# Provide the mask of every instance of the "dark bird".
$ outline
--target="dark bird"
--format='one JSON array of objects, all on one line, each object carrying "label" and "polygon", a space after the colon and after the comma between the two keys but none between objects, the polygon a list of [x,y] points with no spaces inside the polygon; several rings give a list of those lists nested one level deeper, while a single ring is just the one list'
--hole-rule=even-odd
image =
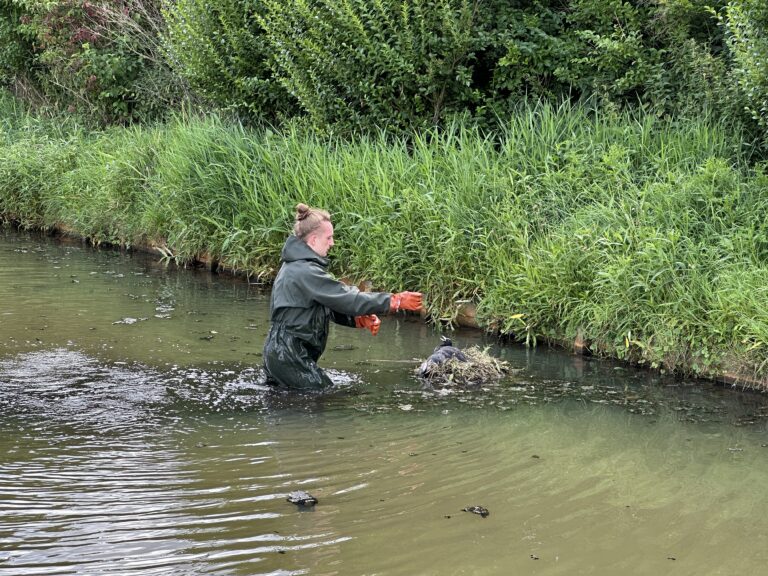
[{"label": "dark bird", "polygon": [[441,341],[434,351],[420,366],[418,370],[419,376],[423,378],[428,377],[435,368],[453,358],[460,362],[467,362],[468,360],[465,354],[459,348],[455,347],[450,339],[441,335]]}]

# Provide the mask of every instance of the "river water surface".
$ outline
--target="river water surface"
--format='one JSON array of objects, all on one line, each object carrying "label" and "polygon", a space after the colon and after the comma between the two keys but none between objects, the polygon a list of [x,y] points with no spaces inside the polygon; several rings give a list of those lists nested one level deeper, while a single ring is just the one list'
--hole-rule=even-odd
[{"label": "river water surface", "polygon": [[[268,293],[242,279],[165,266],[156,256],[94,249],[0,227],[0,576],[43,574],[421,575],[574,574],[702,575],[763,574],[768,563],[768,399],[763,395],[670,378],[552,350],[501,346],[471,331],[451,334],[459,346],[481,345],[514,368],[502,382],[473,390],[425,390],[411,372],[438,342],[438,334],[416,318],[386,318],[376,339],[364,331],[335,327],[322,365],[329,369],[339,389],[319,399],[279,395],[262,386],[260,350],[267,330]],[[286,501],[286,494],[301,488],[320,500],[305,511]],[[461,509],[476,505],[489,509],[487,518]]]}]

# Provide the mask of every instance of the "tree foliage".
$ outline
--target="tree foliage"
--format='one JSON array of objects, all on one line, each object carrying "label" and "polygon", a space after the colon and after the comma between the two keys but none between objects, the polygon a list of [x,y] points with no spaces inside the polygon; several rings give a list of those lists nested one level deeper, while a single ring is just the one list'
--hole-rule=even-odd
[{"label": "tree foliage", "polygon": [[106,2],[90,2],[86,0],[3,0],[0,4],[0,32],[6,41],[0,64],[6,86],[23,82],[34,88],[38,103],[57,109],[80,112],[100,124],[123,123],[156,117],[179,102],[183,87],[165,63],[159,40],[163,23],[159,10],[159,0],[113,0]]},{"label": "tree foliage", "polygon": [[233,109],[252,119],[264,119],[272,121],[297,112],[296,102],[275,78],[272,71],[273,58],[267,41],[258,21],[264,9],[262,0],[220,0],[214,3],[207,0],[178,0],[167,4],[164,13],[168,24],[165,42],[177,72],[189,82],[199,95],[215,106]]},{"label": "tree foliage", "polygon": [[223,0],[0,0],[0,82],[27,98],[58,108],[79,111],[103,124],[150,119],[178,108],[183,98],[194,97],[208,108],[231,109],[247,122],[278,122],[301,114],[326,131],[371,130],[385,127],[403,130],[441,125],[458,113],[486,127],[507,116],[523,99],[572,100],[587,98],[613,109],[641,106],[659,115],[697,116],[704,108],[734,122],[765,126],[768,121],[768,7],[760,0]]},{"label": "tree foliage", "polygon": [[763,127],[768,127],[768,4],[761,0],[734,0],[728,3],[723,20],[727,29],[728,43],[734,62],[734,74],[746,99],[746,108],[755,120]]},{"label": "tree foliage", "polygon": [[0,82],[6,85],[13,85],[22,79],[16,77],[21,71],[30,67],[32,60],[33,50],[32,39],[29,34],[25,34],[21,25],[24,14],[20,6],[9,0],[0,0]]},{"label": "tree foliage", "polygon": [[317,125],[324,127],[341,124],[354,126],[388,125],[392,127],[412,127],[427,123],[437,124],[447,112],[472,100],[470,59],[474,43],[473,32],[480,0],[301,0],[288,4],[275,0],[264,0],[265,14],[259,18],[274,54],[276,73],[282,84],[295,96]]},{"label": "tree foliage", "polygon": [[[214,102],[244,109],[256,116],[265,116],[260,107],[274,108],[274,85],[277,81],[317,126],[328,128],[416,127],[439,124],[454,113],[469,113],[481,122],[507,114],[522,98],[591,98],[619,107],[641,103],[663,113],[700,110],[702,106],[727,111],[736,107],[722,32],[712,11],[722,9],[724,0],[670,0],[654,2],[615,0],[311,0],[226,0],[213,7],[203,0],[178,0],[169,11],[171,41],[189,79]],[[259,94],[242,86],[270,86]]]}]

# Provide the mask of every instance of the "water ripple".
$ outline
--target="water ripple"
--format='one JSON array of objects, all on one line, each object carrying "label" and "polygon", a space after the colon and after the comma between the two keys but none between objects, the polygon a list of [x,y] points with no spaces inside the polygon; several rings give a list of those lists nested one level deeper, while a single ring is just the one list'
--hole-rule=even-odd
[{"label": "water ripple", "polygon": [[[205,425],[205,414],[263,404],[264,388],[254,381],[254,370],[175,370],[167,373],[121,364],[104,364],[75,350],[59,349],[29,353],[0,361],[0,379],[3,383],[0,418],[4,432],[0,437],[0,576],[59,574],[178,574],[243,573],[302,574],[306,570],[286,568],[285,555],[337,545],[349,537],[321,530],[308,534],[279,533],[268,528],[296,510],[284,500],[289,488],[279,488],[281,475],[272,473],[275,441],[247,432],[239,446],[222,445],[221,430]],[[227,470],[232,479],[222,482],[218,470]],[[191,408],[183,421],[179,412]]]}]

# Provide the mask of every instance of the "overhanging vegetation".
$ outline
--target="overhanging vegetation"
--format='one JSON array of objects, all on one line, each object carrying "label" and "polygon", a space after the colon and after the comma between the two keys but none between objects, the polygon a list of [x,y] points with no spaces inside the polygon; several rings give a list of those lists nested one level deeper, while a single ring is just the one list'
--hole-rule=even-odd
[{"label": "overhanging vegetation", "polygon": [[[765,174],[742,157],[739,139],[709,118],[681,123],[642,113],[607,114],[579,106],[539,104],[520,108],[506,123],[498,140],[457,124],[446,130],[421,132],[410,139],[385,134],[340,141],[294,125],[281,131],[245,128],[213,117],[178,119],[160,125],[93,132],[42,122],[17,111],[15,125],[7,124],[0,148],[0,212],[7,218],[35,228],[63,227],[99,243],[155,243],[181,263],[204,253],[232,269],[269,280],[275,272],[295,202],[303,201],[332,211],[338,237],[332,268],[337,275],[369,280],[377,287],[424,290],[433,320],[452,321],[462,300],[477,302],[482,327],[532,344],[541,339],[588,341],[595,352],[669,370],[709,377],[728,372],[763,380],[766,376],[768,332],[768,202]],[[7,100],[5,118],[15,117]]]}]

